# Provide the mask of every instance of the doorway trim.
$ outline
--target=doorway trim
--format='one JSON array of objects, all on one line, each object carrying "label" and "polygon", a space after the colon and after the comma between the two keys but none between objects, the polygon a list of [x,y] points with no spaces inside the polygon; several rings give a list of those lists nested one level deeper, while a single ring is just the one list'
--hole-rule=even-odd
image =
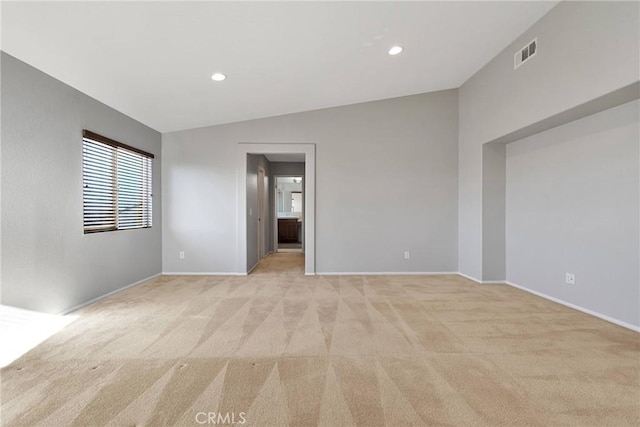
[{"label": "doorway trim", "polygon": [[247,185],[247,154],[297,154],[301,153],[305,155],[305,168],[304,181],[306,218],[304,229],[305,275],[315,275],[315,144],[305,143],[239,143],[237,154],[237,256],[238,263],[237,268],[238,274],[244,275],[248,274],[247,257],[247,197],[246,193]]}]

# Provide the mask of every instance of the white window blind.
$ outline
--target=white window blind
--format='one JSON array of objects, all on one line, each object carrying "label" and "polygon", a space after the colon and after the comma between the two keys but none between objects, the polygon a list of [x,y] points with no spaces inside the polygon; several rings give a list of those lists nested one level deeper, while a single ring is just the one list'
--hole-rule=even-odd
[{"label": "white window blind", "polygon": [[87,233],[152,227],[152,163],[153,155],[88,131],[83,132],[83,190],[84,232]]}]

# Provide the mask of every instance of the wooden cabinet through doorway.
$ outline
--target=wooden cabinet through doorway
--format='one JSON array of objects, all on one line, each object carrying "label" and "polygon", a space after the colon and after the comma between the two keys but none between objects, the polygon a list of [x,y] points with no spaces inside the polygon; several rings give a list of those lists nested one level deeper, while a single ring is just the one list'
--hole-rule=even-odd
[{"label": "wooden cabinet through doorway", "polygon": [[294,243],[298,242],[298,222],[297,218],[278,218],[278,243]]}]

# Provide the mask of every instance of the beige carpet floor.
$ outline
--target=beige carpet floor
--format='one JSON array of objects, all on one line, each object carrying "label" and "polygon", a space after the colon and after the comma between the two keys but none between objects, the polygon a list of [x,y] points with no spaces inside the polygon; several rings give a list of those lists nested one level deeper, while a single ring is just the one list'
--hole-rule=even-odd
[{"label": "beige carpet floor", "polygon": [[607,426],[640,425],[640,335],[508,286],[477,284],[457,276],[303,276],[301,254],[270,255],[249,277],[162,276],[82,309],[78,320],[18,360],[2,370],[2,424],[8,426],[143,426],[182,425],[330,426],[551,425]]}]

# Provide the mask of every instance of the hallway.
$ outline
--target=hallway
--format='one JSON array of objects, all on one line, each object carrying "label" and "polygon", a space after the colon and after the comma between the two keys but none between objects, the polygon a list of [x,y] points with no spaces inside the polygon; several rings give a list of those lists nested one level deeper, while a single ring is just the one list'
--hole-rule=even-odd
[{"label": "hallway", "polygon": [[299,276],[304,275],[304,254],[299,252],[283,252],[281,253],[272,254],[260,260],[260,264],[250,273],[251,276],[258,275],[266,275],[283,274]]}]

